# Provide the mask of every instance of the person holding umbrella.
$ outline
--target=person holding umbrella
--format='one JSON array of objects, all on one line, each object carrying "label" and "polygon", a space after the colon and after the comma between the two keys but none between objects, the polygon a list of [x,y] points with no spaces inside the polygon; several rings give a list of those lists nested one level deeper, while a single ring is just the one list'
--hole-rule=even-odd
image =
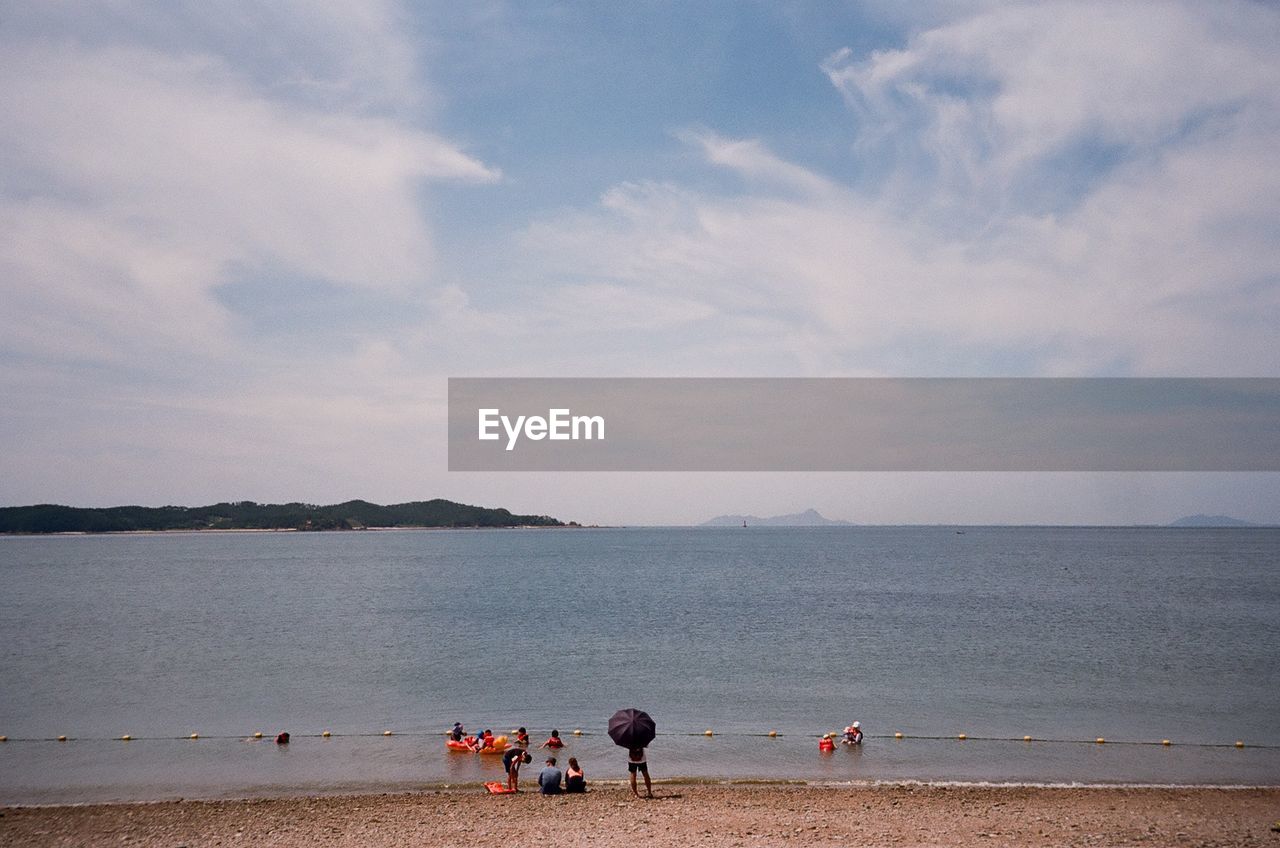
[{"label": "person holding umbrella", "polygon": [[637,709],[624,709],[616,712],[609,722],[608,731],[615,744],[628,749],[628,768],[632,792],[638,799],[637,772],[643,773],[647,797],[653,797],[645,747],[656,737],[656,722],[646,713]]},{"label": "person holding umbrella", "polygon": [[637,785],[637,770],[643,774],[646,791],[646,797],[652,798],[651,780],[648,768],[645,747],[628,749],[628,766],[631,789],[635,797],[639,797]]}]

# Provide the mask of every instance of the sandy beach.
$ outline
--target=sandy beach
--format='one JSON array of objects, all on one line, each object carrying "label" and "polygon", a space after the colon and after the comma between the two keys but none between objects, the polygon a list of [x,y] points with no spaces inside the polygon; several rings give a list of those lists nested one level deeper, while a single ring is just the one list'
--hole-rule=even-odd
[{"label": "sandy beach", "polygon": [[587,796],[488,796],[476,787],[403,794],[43,807],[10,807],[0,810],[0,846],[168,846],[244,845],[249,846],[550,845],[631,846],[900,845],[904,846],[1141,845],[1236,846],[1280,845],[1280,833],[1272,830],[1280,816],[1280,789],[975,787],[971,786],[658,785],[653,800],[635,800],[623,785],[597,786]]}]

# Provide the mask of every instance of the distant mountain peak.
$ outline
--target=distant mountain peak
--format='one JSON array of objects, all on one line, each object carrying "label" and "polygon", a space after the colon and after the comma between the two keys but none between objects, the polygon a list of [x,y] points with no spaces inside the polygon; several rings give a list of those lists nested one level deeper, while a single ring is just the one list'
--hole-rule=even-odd
[{"label": "distant mountain peak", "polygon": [[798,513],[766,517],[739,514],[733,515],[721,515],[704,522],[698,526],[713,527],[742,526],[745,522],[748,526],[791,527],[838,526],[852,526],[851,522],[825,518],[816,509],[810,508]]},{"label": "distant mountain peak", "polygon": [[1197,514],[1180,518],[1170,524],[1171,527],[1252,527],[1261,526],[1251,522],[1225,515],[1215,515]]}]

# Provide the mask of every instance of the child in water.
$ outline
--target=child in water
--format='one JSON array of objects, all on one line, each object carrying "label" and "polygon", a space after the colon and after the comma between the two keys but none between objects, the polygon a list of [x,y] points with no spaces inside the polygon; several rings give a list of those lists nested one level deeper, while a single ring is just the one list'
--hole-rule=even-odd
[{"label": "child in water", "polygon": [[527,747],[530,741],[529,735],[525,727],[521,726],[517,731],[515,735],[515,743],[518,745]]},{"label": "child in water", "polygon": [[561,738],[557,729],[552,729],[550,737],[539,747],[557,749],[562,748],[565,744]]}]

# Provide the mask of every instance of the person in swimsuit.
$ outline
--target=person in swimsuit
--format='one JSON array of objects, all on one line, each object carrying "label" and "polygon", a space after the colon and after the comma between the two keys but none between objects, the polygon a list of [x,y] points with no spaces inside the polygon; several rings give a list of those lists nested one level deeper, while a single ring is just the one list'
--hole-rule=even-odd
[{"label": "person in swimsuit", "polygon": [[549,738],[539,748],[548,748],[557,749],[562,748],[565,744],[561,738],[557,729],[553,729]]},{"label": "person in swimsuit", "polygon": [[507,784],[508,789],[514,792],[518,791],[519,775],[521,765],[531,763],[532,757],[528,752],[514,746],[503,754],[503,764],[508,777]]},{"label": "person in swimsuit", "polygon": [[565,772],[565,793],[586,793],[585,775],[578,762],[575,757],[570,757],[568,761],[568,766]]},{"label": "person in swimsuit", "polygon": [[634,795],[638,798],[637,779],[637,772],[643,773],[647,797],[652,798],[651,781],[647,763],[646,750],[642,747],[629,749],[628,758],[628,768],[630,776],[630,786]]}]

